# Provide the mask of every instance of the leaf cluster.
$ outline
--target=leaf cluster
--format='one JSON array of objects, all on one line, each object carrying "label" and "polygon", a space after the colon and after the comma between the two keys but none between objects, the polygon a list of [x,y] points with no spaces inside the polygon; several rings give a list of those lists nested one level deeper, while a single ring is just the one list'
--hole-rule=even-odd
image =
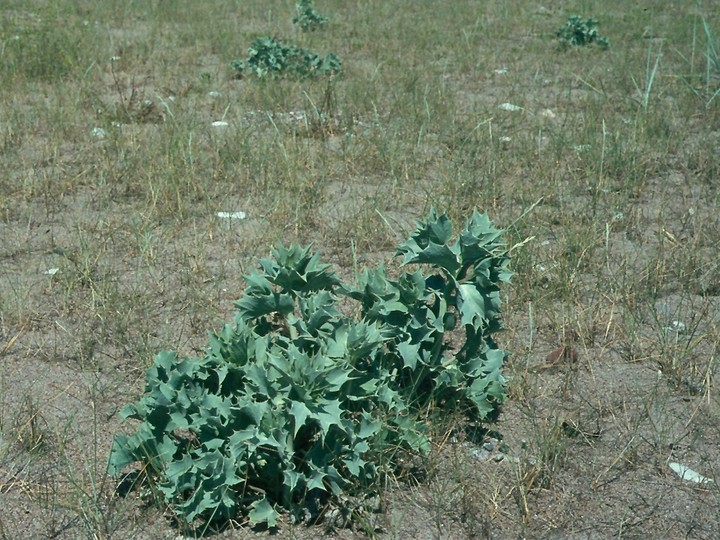
[{"label": "leaf cluster", "polygon": [[[506,380],[501,371],[507,353],[497,347],[491,335],[500,330],[500,285],[510,279],[507,250],[487,216],[475,212],[455,241],[449,217],[433,212],[397,250],[403,264],[417,267],[392,280],[383,268],[363,271],[355,285],[345,285],[309,247],[279,245],[246,279],[247,287],[237,306],[234,322],[212,336],[204,357],[179,359],[174,352],[160,352],[146,375],[144,396],[122,410],[122,417],[139,421],[134,433],[116,436],[109,461],[109,473],[116,475],[136,461],[170,507],[187,522],[222,520],[244,515],[252,522],[274,526],[282,509],[300,513],[309,500],[338,498],[374,489],[382,477],[394,471],[401,452],[424,453],[431,447],[424,419],[427,411],[441,405],[444,414],[459,408],[475,421],[491,421],[506,398]],[[358,304],[356,317],[345,316],[337,303],[341,298]]]},{"label": "leaf cluster", "polygon": [[243,60],[234,60],[231,64],[231,68],[235,70],[237,78],[241,78],[247,73],[253,74],[260,79],[270,78],[274,79],[281,78],[304,79],[327,75],[335,75],[340,73],[342,69],[342,63],[339,57],[332,53],[322,56],[310,50],[290,44],[285,44],[273,37],[265,36],[254,40],[248,50],[248,56]]},{"label": "leaf cluster", "polygon": [[296,4],[296,13],[292,20],[293,24],[298,25],[303,32],[313,31],[317,30],[327,23],[328,18],[319,14],[314,8],[312,0],[299,0]]},{"label": "leaf cluster", "polygon": [[570,16],[564,26],[557,30],[556,35],[560,41],[560,46],[565,48],[573,46],[586,46],[596,42],[603,50],[609,48],[609,39],[605,36],[601,36],[598,31],[599,21],[593,18],[584,19],[579,16]]}]

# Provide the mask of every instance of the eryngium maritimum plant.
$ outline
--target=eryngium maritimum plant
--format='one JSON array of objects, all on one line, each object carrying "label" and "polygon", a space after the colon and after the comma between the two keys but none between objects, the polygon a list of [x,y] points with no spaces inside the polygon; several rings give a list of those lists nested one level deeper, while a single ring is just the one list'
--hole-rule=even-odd
[{"label": "eryngium maritimum plant", "polygon": [[[134,433],[115,438],[108,470],[115,475],[136,461],[170,507],[187,522],[221,520],[246,514],[250,522],[274,526],[282,509],[298,513],[308,501],[357,494],[377,486],[377,480],[397,466],[398,449],[423,453],[430,447],[423,415],[432,404],[443,402],[443,411],[458,407],[476,421],[490,421],[506,398],[506,381],[501,371],[507,353],[497,347],[491,336],[500,329],[500,285],[510,279],[506,246],[486,215],[475,213],[455,240],[449,218],[432,211],[396,253],[418,269],[391,280],[383,268],[363,271],[355,285],[346,285],[307,247],[279,245],[249,277],[233,323],[211,337],[209,347],[203,357],[182,359],[172,352],[159,353],[147,374],[145,392],[137,403],[124,407],[122,417],[138,421]],[[356,301],[360,307],[357,318],[346,317],[335,304],[340,296]],[[450,333],[461,334],[459,349],[450,347]]]},{"label": "eryngium maritimum plant", "polygon": [[282,78],[305,79],[328,75],[333,76],[342,72],[342,63],[339,57],[332,53],[322,56],[310,50],[290,44],[286,44],[273,37],[266,36],[255,39],[248,50],[248,56],[243,60],[235,60],[231,62],[231,68],[235,71],[236,77],[241,78],[249,73],[254,75],[259,79],[277,79]]},{"label": "eryngium maritimum plant", "polygon": [[297,24],[303,32],[309,32],[317,30],[327,23],[328,18],[319,14],[314,8],[312,0],[299,0],[296,4],[296,14],[292,20],[293,24]]},{"label": "eryngium maritimum plant", "polygon": [[557,30],[556,35],[559,39],[560,48],[566,48],[572,46],[586,46],[596,42],[603,50],[609,48],[609,39],[605,36],[601,36],[598,31],[599,21],[593,18],[584,19],[578,16],[570,16],[564,26]]}]

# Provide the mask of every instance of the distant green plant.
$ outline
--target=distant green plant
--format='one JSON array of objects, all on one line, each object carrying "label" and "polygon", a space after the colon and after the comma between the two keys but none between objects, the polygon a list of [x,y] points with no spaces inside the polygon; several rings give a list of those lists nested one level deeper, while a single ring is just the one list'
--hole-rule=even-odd
[{"label": "distant green plant", "polygon": [[570,16],[564,26],[557,30],[556,35],[559,38],[561,47],[580,46],[586,46],[596,42],[601,48],[606,49],[609,47],[609,41],[607,37],[599,35],[598,30],[599,21],[593,18],[584,19],[578,16]]},{"label": "distant green plant", "polygon": [[328,18],[319,14],[314,8],[312,0],[299,0],[296,4],[296,14],[292,20],[293,24],[297,24],[303,32],[314,31],[322,27],[328,20]]},{"label": "distant green plant", "polygon": [[248,57],[244,60],[236,60],[231,63],[231,67],[236,71],[239,78],[249,72],[260,78],[309,78],[340,73],[342,65],[341,60],[336,55],[331,53],[323,57],[309,50],[293,45],[287,45],[272,37],[260,37],[253,42],[248,50]]},{"label": "distant green plant", "polygon": [[[299,513],[312,501],[351,496],[374,489],[379,479],[397,469],[400,452],[427,453],[431,446],[424,417],[437,405],[445,416],[454,409],[468,414],[473,421],[491,421],[506,398],[506,380],[501,371],[507,353],[497,347],[491,336],[500,329],[500,284],[509,281],[508,256],[501,234],[484,214],[474,213],[454,243],[451,220],[433,212],[397,250],[404,263],[430,267],[430,274],[403,272],[397,280],[389,279],[383,267],[363,271],[354,287],[346,285],[307,247],[279,245],[247,279],[247,288],[238,303],[234,322],[210,338],[210,345],[203,357],[180,360],[174,352],[160,352],[146,375],[145,393],[137,403],[124,407],[121,417],[140,421],[134,433],[115,438],[109,462],[109,472],[117,476],[126,466],[139,461],[142,472],[169,506],[189,524],[199,518],[209,522],[246,514],[251,522],[275,526],[282,508]],[[336,305],[339,296],[358,303],[359,318],[346,317]]]}]

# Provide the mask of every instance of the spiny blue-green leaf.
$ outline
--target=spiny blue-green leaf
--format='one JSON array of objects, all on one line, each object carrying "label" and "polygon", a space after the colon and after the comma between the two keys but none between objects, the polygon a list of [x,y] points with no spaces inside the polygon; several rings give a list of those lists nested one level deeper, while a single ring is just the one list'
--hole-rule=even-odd
[{"label": "spiny blue-green leaf", "polygon": [[163,470],[167,464],[173,461],[178,448],[176,442],[167,435],[164,434],[158,438],[150,438],[147,432],[144,432],[141,427],[136,435],[138,436],[138,446],[137,450],[141,452],[145,457],[149,458],[153,466],[158,470]]},{"label": "spiny blue-green leaf", "polygon": [[269,412],[270,408],[268,402],[256,402],[258,401],[244,399],[242,405],[243,406],[233,408],[233,415],[236,420],[236,424],[240,425],[243,429],[248,426],[261,425],[263,419]]},{"label": "spiny blue-green leaf", "polygon": [[334,399],[336,400],[329,401],[321,405],[318,411],[315,415],[315,417],[320,424],[323,434],[327,434],[329,432],[331,427],[335,425],[341,427],[342,425],[342,415],[343,411],[342,404],[339,399]]},{"label": "spiny blue-green leaf", "polygon": [[472,217],[467,223],[459,237],[459,244],[464,263],[475,264],[476,261],[483,259],[489,256],[498,248],[505,245],[500,239],[504,231],[495,228],[487,215],[474,211]]},{"label": "spiny blue-green leaf", "polygon": [[347,344],[348,350],[352,358],[359,358],[367,356],[377,351],[381,346],[385,340],[379,330],[377,324],[361,322],[356,324],[351,325],[348,331]]},{"label": "spiny blue-green leaf", "polygon": [[246,365],[255,359],[255,338],[245,322],[238,318],[235,325],[226,325],[219,334],[210,334],[210,346],[208,350],[208,355],[214,360],[219,361],[222,365],[226,363],[234,364],[240,366]]},{"label": "spiny blue-green leaf", "polygon": [[460,249],[457,244],[447,245],[452,237],[452,224],[446,213],[438,216],[436,211],[432,209],[426,221],[418,222],[416,229],[409,239],[398,246],[396,254],[404,256],[402,264],[415,263],[426,263],[442,268],[454,275],[460,267]]},{"label": "spiny blue-green leaf", "polygon": [[459,259],[459,250],[455,245],[451,246],[430,243],[427,247],[421,248],[413,242],[406,243],[407,250],[397,253],[404,256],[403,265],[412,263],[423,264],[430,264],[446,270],[452,275],[455,275],[461,266]]},{"label": "spiny blue-green leaf", "polygon": [[329,331],[338,323],[334,322],[339,318],[341,314],[335,306],[335,298],[329,293],[324,291],[303,300],[302,311],[302,315],[306,322],[306,326],[309,331],[314,334],[325,327]]},{"label": "spiny blue-green leaf", "polygon": [[378,388],[381,383],[378,379],[372,378],[359,385],[359,387],[363,392],[365,398],[372,396],[376,393]]},{"label": "spiny blue-green leaf", "polygon": [[221,396],[207,393],[202,399],[200,407],[202,412],[208,414],[215,416],[220,416],[226,418],[230,416],[232,403],[230,399]]},{"label": "spiny blue-green leaf", "polygon": [[404,273],[397,282],[394,282],[400,295],[400,302],[409,308],[417,304],[426,294],[427,278],[418,270],[411,274]]},{"label": "spiny blue-green leaf", "polygon": [[311,412],[304,403],[297,401],[293,401],[289,408],[290,413],[294,419],[294,429],[293,435],[296,436],[301,427],[305,424],[307,417],[311,415]]},{"label": "spiny blue-green leaf", "polygon": [[388,282],[384,267],[381,266],[376,269],[364,269],[362,274],[358,278],[358,283],[354,286],[344,284],[339,287],[339,292],[349,297],[364,303],[369,300],[374,301],[383,295],[387,289]]},{"label": "spiny blue-green leaf", "polygon": [[167,425],[166,429],[169,431],[173,431],[177,429],[182,430],[186,430],[189,426],[189,419],[187,415],[183,412],[175,411],[170,414],[170,421]]},{"label": "spiny blue-green leaf", "polygon": [[399,410],[404,410],[405,406],[399,393],[388,385],[383,383],[378,389],[377,396],[380,402],[392,408],[396,408]]},{"label": "spiny blue-green leaf", "polygon": [[280,243],[273,251],[274,261],[267,259],[261,259],[260,264],[268,280],[278,286],[284,291],[291,291],[306,294],[316,291],[329,290],[339,285],[340,281],[330,270],[330,265],[319,263],[319,253],[310,254],[311,246],[303,247],[295,244],[287,248]]},{"label": "spiny blue-green leaf", "polygon": [[325,373],[324,377],[327,384],[327,392],[339,392],[344,384],[348,381],[352,379],[350,371],[346,367],[336,367],[326,372]]},{"label": "spiny blue-green leaf", "polygon": [[405,367],[415,371],[416,368],[419,354],[420,344],[414,344],[407,342],[398,344],[397,349],[403,360]]},{"label": "spiny blue-green leaf", "polygon": [[304,483],[304,475],[288,467],[283,473],[284,485],[289,492],[293,492],[299,484]]},{"label": "spiny blue-green leaf", "polygon": [[415,231],[411,234],[411,238],[415,240],[421,248],[427,247],[430,243],[445,244],[451,240],[453,231],[452,224],[446,213],[439,215],[433,207],[430,211],[426,220],[417,222]]},{"label": "spiny blue-green leaf", "polygon": [[422,453],[427,453],[430,449],[430,442],[421,423],[409,416],[399,416],[394,419],[396,424],[400,429],[400,438],[413,450]]},{"label": "spiny blue-green leaf", "polygon": [[456,388],[463,384],[465,376],[455,363],[447,359],[443,359],[443,363],[444,369],[439,374],[436,379],[436,383],[447,388]]},{"label": "spiny blue-green leaf", "polygon": [[131,449],[127,435],[122,434],[115,437],[111,449],[108,465],[108,474],[115,476],[119,474],[125,467],[137,461],[138,457]]},{"label": "spiny blue-green leaf", "polygon": [[332,493],[336,496],[342,495],[343,491],[342,486],[346,483],[340,474],[334,466],[331,465],[327,467],[326,472],[325,481],[328,485]]},{"label": "spiny blue-green leaf", "polygon": [[[357,434],[361,439],[366,439],[372,436],[380,430],[382,425],[380,421],[375,419],[368,413],[364,411]],[[359,444],[355,446],[357,450],[359,445]]]},{"label": "spiny blue-green leaf", "polygon": [[245,375],[248,381],[257,391],[261,395],[267,396],[271,395],[270,386],[266,369],[262,365],[255,364],[248,367],[245,372]]},{"label": "spiny blue-green leaf", "polygon": [[448,305],[446,300],[443,295],[436,295],[432,306],[427,309],[426,317],[429,323],[433,326],[437,333],[441,335],[445,328],[445,316],[447,313]]},{"label": "spiny blue-green leaf", "polygon": [[[395,299],[387,299],[377,302],[376,304],[372,309],[368,311],[368,316],[372,318],[386,317],[394,313],[403,314],[408,313],[408,308],[406,304]],[[399,299],[399,294],[397,296]]]},{"label": "spiny blue-green leaf", "polygon": [[495,410],[496,406],[488,400],[488,396],[485,390],[487,386],[486,382],[480,379],[476,379],[475,383],[469,388],[468,397],[476,407],[481,420],[483,420]]},{"label": "spiny blue-green leaf", "polygon": [[147,413],[144,406],[145,400],[141,400],[141,401],[135,404],[128,404],[124,406],[120,409],[119,414],[120,418],[124,420],[131,419],[139,420],[143,420],[143,418]]},{"label": "spiny blue-green leaf", "polygon": [[274,313],[278,313],[282,315],[286,315],[294,311],[295,305],[293,298],[290,295],[274,292],[263,296],[251,295],[246,294],[238,301],[234,303],[244,318],[249,320]]},{"label": "spiny blue-green leaf", "polygon": [[168,481],[173,483],[181,491],[195,487],[193,480],[194,474],[187,474],[194,471],[195,467],[195,464],[192,458],[186,453],[180,460],[176,460],[167,467],[166,474]]},{"label": "spiny blue-green leaf", "polygon": [[346,321],[342,321],[342,323],[334,328],[333,333],[326,338],[324,346],[325,353],[329,358],[341,360],[348,358],[348,349],[347,342],[349,329]]},{"label": "spiny blue-green leaf", "polygon": [[325,491],[325,486],[323,480],[326,475],[323,471],[315,470],[310,476],[307,481],[307,489],[310,490],[317,489]]},{"label": "spiny blue-green leaf", "polygon": [[460,284],[458,287],[458,305],[461,315],[461,324],[473,326],[474,328],[479,329],[483,327],[485,319],[485,300],[479,290],[472,284]]},{"label": "spiny blue-green leaf", "polygon": [[363,460],[358,457],[355,457],[351,459],[345,459],[341,461],[344,463],[348,470],[352,475],[356,477],[360,476],[361,471],[365,464]]},{"label": "spiny blue-green leaf", "polygon": [[279,514],[275,508],[268,501],[266,497],[264,497],[250,504],[251,509],[248,515],[249,520],[253,524],[259,524],[264,523],[271,527],[275,527],[279,516]]},{"label": "spiny blue-green leaf", "polygon": [[508,353],[506,351],[498,349],[489,348],[484,351],[486,360],[485,364],[485,368],[488,372],[497,370],[498,374],[501,368]]},{"label": "spiny blue-green leaf", "polygon": [[148,374],[153,376],[148,377],[148,381],[161,380],[167,380],[169,374],[175,367],[178,362],[178,358],[176,353],[171,351],[162,351],[155,356],[153,365]]},{"label": "spiny blue-green leaf", "polygon": [[261,274],[252,269],[251,274],[244,276],[247,285],[245,289],[245,294],[262,296],[271,294],[273,291],[272,286],[272,282],[268,279],[266,275]]}]

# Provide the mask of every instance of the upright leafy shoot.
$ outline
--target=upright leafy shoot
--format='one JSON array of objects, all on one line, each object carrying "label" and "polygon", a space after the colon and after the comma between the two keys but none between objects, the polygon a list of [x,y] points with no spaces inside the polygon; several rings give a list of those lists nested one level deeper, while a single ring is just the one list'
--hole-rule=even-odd
[{"label": "upright leafy shoot", "polygon": [[312,0],[299,0],[296,4],[296,13],[292,20],[293,24],[297,24],[303,32],[313,31],[317,30],[327,23],[328,18],[319,14],[314,8]]}]

